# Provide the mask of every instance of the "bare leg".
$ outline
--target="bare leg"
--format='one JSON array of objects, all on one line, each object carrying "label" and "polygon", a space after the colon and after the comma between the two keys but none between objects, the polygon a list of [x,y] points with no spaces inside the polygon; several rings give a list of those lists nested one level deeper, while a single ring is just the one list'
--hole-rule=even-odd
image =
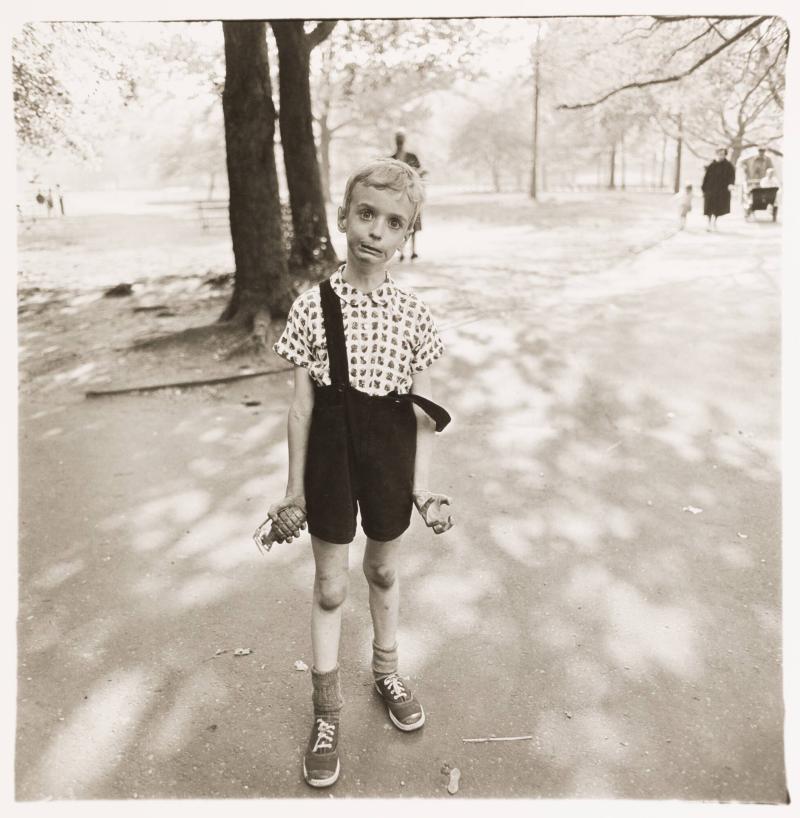
[{"label": "bare leg", "polygon": [[311,626],[313,665],[316,670],[322,672],[333,670],[337,666],[342,616],[342,606],[347,596],[348,584],[348,560],[349,544],[340,545],[328,543],[312,535],[311,538],[316,570],[315,575],[312,606]]},{"label": "bare leg", "polygon": [[412,260],[417,257],[415,240],[416,234],[415,230],[411,235],[411,252],[412,250],[411,258]]},{"label": "bare leg", "polygon": [[369,602],[373,625],[375,643],[384,648],[391,648],[396,644],[399,613],[399,601],[400,587],[397,566],[401,537],[384,543],[368,538],[363,561],[363,570],[369,586]]}]

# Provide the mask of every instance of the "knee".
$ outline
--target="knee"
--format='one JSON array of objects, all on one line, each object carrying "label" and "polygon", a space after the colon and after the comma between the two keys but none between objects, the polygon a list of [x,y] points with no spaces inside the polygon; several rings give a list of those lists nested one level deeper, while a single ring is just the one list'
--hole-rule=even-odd
[{"label": "knee", "polygon": [[332,611],[340,607],[344,602],[347,596],[348,586],[348,582],[346,574],[329,575],[317,576],[315,584],[315,595],[319,605],[323,610]]},{"label": "knee", "polygon": [[397,575],[395,568],[389,565],[372,563],[365,561],[363,567],[365,576],[369,584],[385,590],[390,588],[396,583]]}]

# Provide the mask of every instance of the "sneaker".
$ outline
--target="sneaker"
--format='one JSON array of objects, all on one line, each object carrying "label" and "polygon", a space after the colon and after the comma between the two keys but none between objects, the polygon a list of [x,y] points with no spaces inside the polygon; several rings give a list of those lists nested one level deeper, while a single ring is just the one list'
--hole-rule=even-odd
[{"label": "sneaker", "polygon": [[416,253],[412,253],[411,258],[412,261],[418,258],[420,256]]},{"label": "sneaker", "polygon": [[386,705],[390,719],[397,728],[403,731],[411,731],[421,728],[425,722],[425,714],[421,705],[398,674],[395,672],[375,679],[375,688]]},{"label": "sneaker", "polygon": [[303,773],[306,783],[313,787],[325,787],[333,785],[337,781],[340,771],[340,765],[338,749],[339,726],[338,722],[328,721],[323,717],[316,716],[303,761]]}]

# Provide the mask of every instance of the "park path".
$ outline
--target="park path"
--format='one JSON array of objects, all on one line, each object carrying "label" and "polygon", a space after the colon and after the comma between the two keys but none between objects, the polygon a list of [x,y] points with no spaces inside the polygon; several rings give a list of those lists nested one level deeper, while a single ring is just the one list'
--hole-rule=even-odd
[{"label": "park path", "polygon": [[[341,654],[344,690],[343,773],[333,795],[446,797],[446,768],[460,768],[462,797],[663,798],[772,802],[784,800],[781,679],[779,407],[780,227],[729,217],[718,235],[693,228],[677,235],[659,205],[632,210],[611,235],[594,236],[590,209],[571,222],[557,205],[540,209],[534,228],[528,210],[498,203],[428,208],[420,263],[396,268],[432,305],[449,351],[438,367],[438,397],[456,419],[437,444],[436,486],[456,497],[457,528],[440,539],[413,523],[402,578],[401,663],[425,702],[429,722],[418,734],[400,735],[390,727],[369,685],[369,619],[359,540],[354,544]],[[311,663],[308,626],[313,569],[306,539],[259,556],[247,537],[285,481],[285,415],[290,382],[281,374],[221,388],[93,401],[25,392],[21,407],[20,587],[17,798],[320,797],[300,781],[299,761],[309,726],[309,677],[295,662]],[[464,744],[462,738],[526,736],[532,740]]]}]

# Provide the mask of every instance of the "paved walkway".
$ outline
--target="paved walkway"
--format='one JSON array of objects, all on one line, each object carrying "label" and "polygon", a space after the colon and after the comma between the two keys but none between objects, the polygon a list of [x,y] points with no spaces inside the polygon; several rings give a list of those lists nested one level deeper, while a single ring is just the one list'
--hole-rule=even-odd
[{"label": "paved walkway", "polygon": [[[401,660],[426,706],[429,721],[419,734],[401,735],[390,726],[369,684],[369,621],[366,588],[359,566],[364,543],[355,542],[341,653],[344,686],[343,773],[333,795],[447,797],[445,764],[462,770],[460,797],[663,798],[781,802],[784,798],[780,640],[779,281],[780,227],[728,220],[723,234],[671,233],[671,225],[653,222],[634,253],[593,253],[576,227],[476,222],[466,247],[464,221],[447,221],[433,209],[427,220],[420,264],[401,273],[433,304],[449,350],[438,374],[439,397],[456,419],[438,443],[435,485],[456,497],[458,526],[440,539],[413,525],[402,580]],[[309,727],[310,679],[294,662],[311,664],[308,625],[313,567],[305,540],[259,556],[247,537],[285,481],[285,413],[290,387],[284,375],[221,389],[82,402],[24,402],[21,423],[21,522],[17,790],[18,798],[325,797],[300,782],[299,761]],[[525,736],[531,741],[464,743],[462,738]]]}]

